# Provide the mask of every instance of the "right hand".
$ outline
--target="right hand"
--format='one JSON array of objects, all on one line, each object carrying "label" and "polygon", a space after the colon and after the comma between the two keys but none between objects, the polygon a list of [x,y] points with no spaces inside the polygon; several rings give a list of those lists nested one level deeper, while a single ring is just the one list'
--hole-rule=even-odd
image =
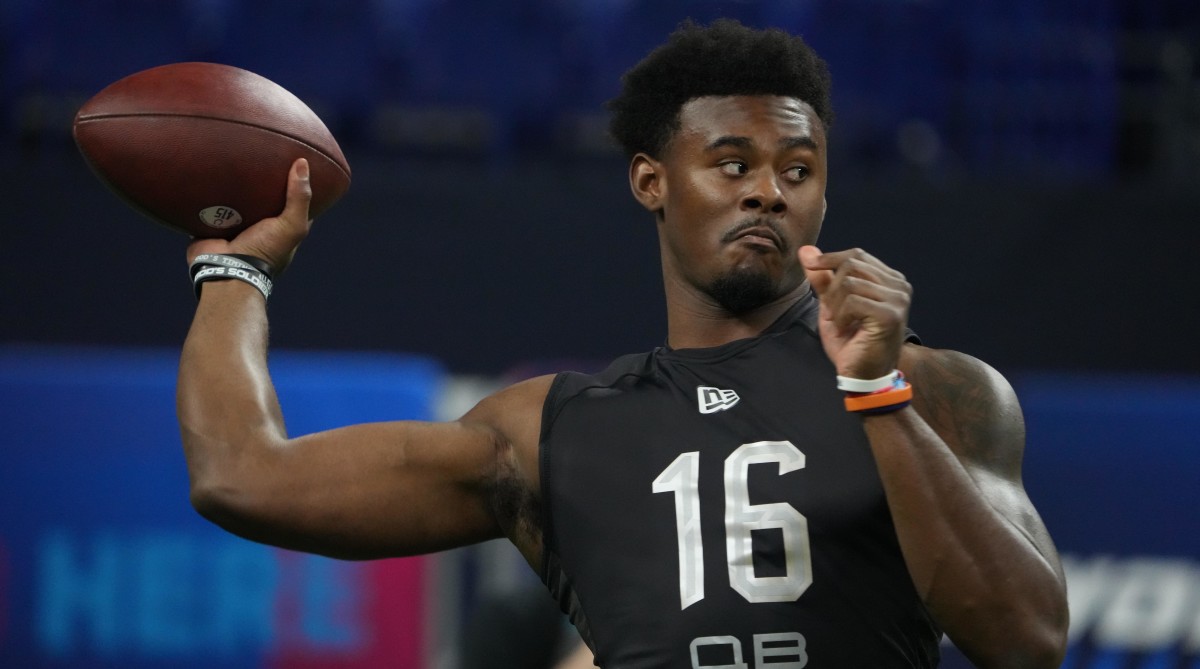
[{"label": "right hand", "polygon": [[308,163],[306,159],[300,158],[293,163],[289,172],[285,207],[279,215],[252,224],[231,240],[213,239],[196,239],[188,246],[187,257],[189,265],[199,254],[247,254],[269,262],[275,277],[279,277],[290,262],[300,244],[307,236],[312,224],[308,214],[312,193]]}]

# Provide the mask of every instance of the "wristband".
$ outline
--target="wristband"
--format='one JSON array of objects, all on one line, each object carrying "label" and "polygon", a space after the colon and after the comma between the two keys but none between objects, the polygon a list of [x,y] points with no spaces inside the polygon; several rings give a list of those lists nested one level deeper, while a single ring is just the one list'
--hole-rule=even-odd
[{"label": "wristband", "polygon": [[[201,254],[195,259],[190,267],[190,272],[197,299],[200,297],[201,284],[207,281],[233,279],[251,284],[263,294],[264,298],[268,298],[273,290],[273,283],[268,274],[262,271],[249,262],[236,256],[217,254]],[[266,263],[258,259],[253,259],[265,265]]]},{"label": "wristband", "polygon": [[901,374],[898,370],[894,370],[889,374],[876,379],[866,380],[841,376],[837,376],[837,388],[840,390],[853,393],[873,393],[893,387],[897,379]]},{"label": "wristband", "polygon": [[245,254],[225,254],[226,257],[238,259],[251,265],[257,270],[266,276],[270,280],[274,281],[273,269],[267,261],[257,257]]},{"label": "wristband", "polygon": [[902,372],[896,371],[894,379],[891,386],[877,391],[866,393],[848,393],[844,400],[846,411],[863,414],[880,414],[899,410],[909,405],[913,396],[912,386],[906,380]]},{"label": "wristband", "polygon": [[245,254],[200,254],[193,261],[190,267],[190,272],[193,278],[202,266],[221,266],[241,268],[259,272],[271,278],[268,264],[262,260]]}]

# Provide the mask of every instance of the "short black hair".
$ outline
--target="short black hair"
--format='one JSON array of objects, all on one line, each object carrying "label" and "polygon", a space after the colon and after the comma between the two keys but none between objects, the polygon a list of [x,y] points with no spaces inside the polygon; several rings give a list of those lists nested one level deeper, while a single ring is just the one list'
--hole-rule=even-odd
[{"label": "short black hair", "polygon": [[610,132],[630,157],[642,151],[658,159],[679,126],[679,110],[689,100],[706,96],[749,95],[779,95],[797,98],[809,104],[828,129],[833,120],[830,98],[830,78],[827,65],[801,38],[777,29],[755,30],[731,19],[719,19],[707,26],[702,26],[689,19],[682,22],[667,40],[622,76],[622,92],[606,104],[611,113]]}]

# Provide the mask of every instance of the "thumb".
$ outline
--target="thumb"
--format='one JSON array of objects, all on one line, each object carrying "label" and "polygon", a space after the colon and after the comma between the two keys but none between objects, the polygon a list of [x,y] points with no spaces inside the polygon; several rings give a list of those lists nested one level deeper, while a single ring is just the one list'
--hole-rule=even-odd
[{"label": "thumb", "polygon": [[832,270],[822,268],[820,264],[822,253],[820,249],[813,245],[807,245],[799,248],[798,257],[810,284],[817,295],[821,296],[831,283],[833,278]]},{"label": "thumb", "polygon": [[308,160],[301,158],[293,162],[287,177],[286,198],[283,210],[279,215],[254,224],[239,234],[230,244],[230,251],[255,256],[268,262],[278,276],[286,268],[300,243],[306,238],[312,223],[309,217],[309,207],[312,197]]},{"label": "thumb", "polygon": [[300,158],[293,163],[288,180],[285,207],[280,216],[293,225],[298,224],[306,227],[309,220],[309,208],[312,197],[312,192],[309,163],[306,159]]}]

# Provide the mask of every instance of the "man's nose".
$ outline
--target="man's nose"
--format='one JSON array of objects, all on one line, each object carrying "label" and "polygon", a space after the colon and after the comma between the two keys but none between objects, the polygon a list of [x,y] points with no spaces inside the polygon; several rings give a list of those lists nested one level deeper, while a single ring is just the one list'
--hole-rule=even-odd
[{"label": "man's nose", "polygon": [[751,181],[751,190],[743,197],[742,208],[748,210],[757,210],[777,214],[786,212],[787,206],[775,175],[771,174],[762,174]]}]

